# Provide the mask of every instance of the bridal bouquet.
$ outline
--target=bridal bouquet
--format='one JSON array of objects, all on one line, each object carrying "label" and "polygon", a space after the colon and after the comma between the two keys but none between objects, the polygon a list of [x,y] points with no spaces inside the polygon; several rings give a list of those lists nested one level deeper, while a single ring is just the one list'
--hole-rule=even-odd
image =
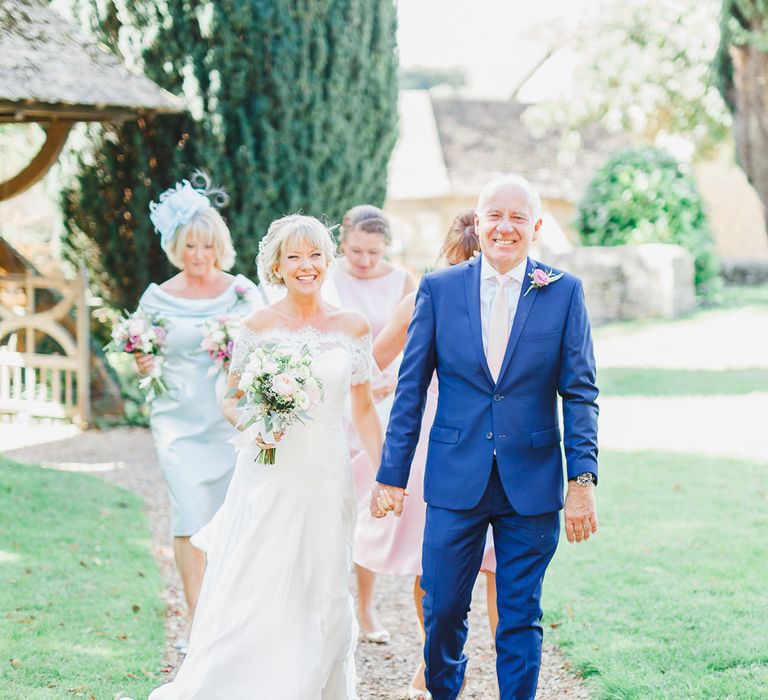
[{"label": "bridal bouquet", "polygon": [[156,398],[169,392],[169,388],[162,376],[163,350],[167,335],[167,321],[158,315],[146,313],[140,309],[131,314],[126,313],[125,317],[116,322],[111,331],[111,340],[104,350],[133,354],[140,353],[155,356],[154,366],[150,374],[142,378],[139,382],[139,389],[147,390],[146,401],[150,402]]},{"label": "bridal bouquet", "polygon": [[[230,396],[238,390],[244,393],[237,404],[242,410],[240,422],[244,432],[250,428],[253,434],[260,432],[264,443],[272,443],[272,432],[280,433],[295,422],[304,422],[308,417],[308,410],[324,398],[322,382],[312,372],[312,358],[308,345],[296,352],[281,350],[274,344],[268,344],[251,351],[237,387],[231,390]],[[271,447],[259,451],[256,462],[262,464],[274,464],[276,447]]]},{"label": "bridal bouquet", "polygon": [[213,366],[208,374],[209,377],[219,371],[227,371],[232,357],[234,342],[234,335],[241,325],[240,319],[236,317],[225,316],[220,318],[203,322],[203,337],[200,345],[201,351],[206,351],[213,362]]}]

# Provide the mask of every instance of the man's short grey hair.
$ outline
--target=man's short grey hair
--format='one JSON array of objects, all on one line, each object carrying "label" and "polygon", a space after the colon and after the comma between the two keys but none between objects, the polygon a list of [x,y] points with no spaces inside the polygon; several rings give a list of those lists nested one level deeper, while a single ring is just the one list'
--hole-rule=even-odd
[{"label": "man's short grey hair", "polygon": [[490,193],[501,187],[508,185],[516,185],[525,191],[531,206],[531,213],[534,222],[539,220],[542,215],[542,208],[540,196],[536,189],[525,177],[515,174],[509,174],[494,178],[484,186],[479,196],[476,208],[479,214],[483,208],[484,201]]}]

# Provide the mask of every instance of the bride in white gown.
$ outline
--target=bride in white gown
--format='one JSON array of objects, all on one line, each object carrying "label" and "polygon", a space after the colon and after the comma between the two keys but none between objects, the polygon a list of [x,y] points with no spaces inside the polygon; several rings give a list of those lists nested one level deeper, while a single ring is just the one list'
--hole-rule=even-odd
[{"label": "bride in white gown", "polygon": [[[342,421],[345,399],[350,395],[355,425],[373,464],[379,463],[382,437],[370,390],[371,338],[366,319],[355,313],[332,308],[320,298],[320,289],[333,255],[333,244],[326,228],[313,217],[294,215],[274,221],[260,248],[260,261],[271,283],[286,285],[286,298],[249,316],[235,347],[228,385],[234,387],[252,349],[267,343],[295,350],[309,345],[314,371],[324,384],[324,400],[310,411],[311,420],[291,426],[277,444],[275,465],[254,463],[261,441],[242,447],[224,504],[211,522],[191,540],[208,553],[208,563],[190,638],[189,652],[174,681],[153,691],[149,700],[351,700],[357,698],[354,661],[357,627],[348,585],[354,534],[355,504],[352,477]],[[224,411],[230,421],[237,421],[236,396],[224,401]]]}]

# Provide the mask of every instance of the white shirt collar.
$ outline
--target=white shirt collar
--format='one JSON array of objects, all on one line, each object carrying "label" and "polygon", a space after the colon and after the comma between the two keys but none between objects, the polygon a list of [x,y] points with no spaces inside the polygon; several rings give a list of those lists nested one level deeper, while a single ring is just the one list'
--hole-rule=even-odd
[{"label": "white shirt collar", "polygon": [[[522,286],[525,274],[527,263],[527,256],[516,266],[502,276],[506,277],[509,279],[515,279]],[[488,261],[483,254],[481,257],[481,280],[485,280],[496,277],[500,274]]]}]

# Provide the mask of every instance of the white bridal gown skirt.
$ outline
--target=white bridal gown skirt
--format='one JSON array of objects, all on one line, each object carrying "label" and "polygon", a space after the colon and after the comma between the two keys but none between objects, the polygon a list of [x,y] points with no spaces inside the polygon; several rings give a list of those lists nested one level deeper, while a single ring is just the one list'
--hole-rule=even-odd
[{"label": "white bridal gown skirt", "polygon": [[239,454],[234,476],[223,506],[209,524],[191,541],[209,554],[202,592],[191,634],[189,652],[174,682],[156,689],[149,700],[349,700],[357,698],[354,653],[358,630],[348,584],[354,532],[355,506],[348,454],[340,418],[330,431],[325,421],[293,425],[277,448],[275,465],[255,464],[256,447],[246,447]]}]

